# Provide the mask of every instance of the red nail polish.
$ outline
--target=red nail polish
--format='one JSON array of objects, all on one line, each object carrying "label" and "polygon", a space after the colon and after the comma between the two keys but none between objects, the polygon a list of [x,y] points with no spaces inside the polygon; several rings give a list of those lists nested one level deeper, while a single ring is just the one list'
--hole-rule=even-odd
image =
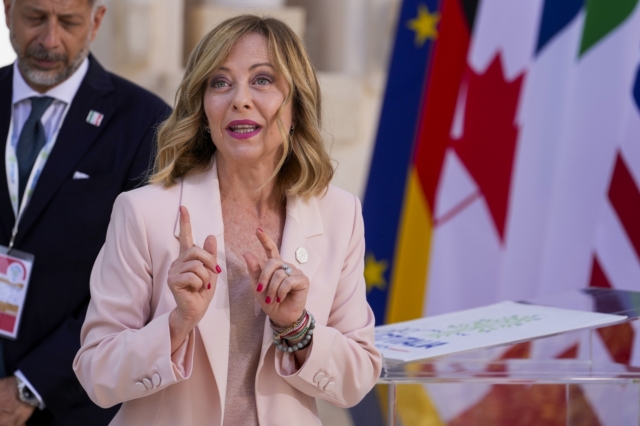
[{"label": "red nail polish", "polygon": [[271,300],[271,299],[268,295],[265,300],[266,305],[267,304],[270,304]]},{"label": "red nail polish", "polygon": [[221,269],[219,265],[216,265],[215,269],[217,273],[221,273],[222,270]]},{"label": "red nail polish", "polygon": [[261,228],[257,228],[258,231],[263,232],[264,232]]},{"label": "red nail polish", "polygon": [[211,289],[211,284],[209,283],[208,282],[207,289]]},{"label": "red nail polish", "polygon": [[263,288],[263,284],[259,283],[256,290],[257,292],[261,292]]},{"label": "red nail polish", "polygon": [[278,297],[276,297],[276,302],[279,303],[280,303],[281,299]]}]

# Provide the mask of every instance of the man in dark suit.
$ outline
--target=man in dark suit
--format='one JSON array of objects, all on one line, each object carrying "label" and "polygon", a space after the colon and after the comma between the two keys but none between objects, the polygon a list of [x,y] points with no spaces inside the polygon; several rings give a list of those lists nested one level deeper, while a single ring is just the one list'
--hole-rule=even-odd
[{"label": "man in dark suit", "polygon": [[[0,69],[0,136],[5,157],[0,166],[0,245],[35,255],[35,259],[16,340],[0,337],[0,425],[107,425],[117,409],[102,410],[90,401],[73,373],[72,362],[80,346],[79,337],[89,298],[89,278],[93,263],[104,241],[113,203],[117,195],[142,183],[149,164],[155,127],[171,113],[169,107],[157,97],[125,80],[105,71],[88,52],[105,12],[98,0],[3,0],[11,41],[18,58],[15,64]],[[24,202],[24,212],[18,214]]]}]

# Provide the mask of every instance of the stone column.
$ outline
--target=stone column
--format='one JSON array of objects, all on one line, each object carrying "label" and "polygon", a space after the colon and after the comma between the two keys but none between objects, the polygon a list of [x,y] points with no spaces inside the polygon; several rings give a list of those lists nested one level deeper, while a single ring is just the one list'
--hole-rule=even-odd
[{"label": "stone column", "polygon": [[324,131],[323,135],[332,156],[339,164],[332,183],[359,195],[363,193],[366,182],[369,160],[378,125],[380,107],[384,91],[390,49],[395,30],[400,0],[288,0],[288,4],[304,7],[307,12],[307,27],[305,41],[312,60],[317,68],[323,95],[325,113]]},{"label": "stone column", "polygon": [[190,53],[204,35],[218,24],[227,19],[242,13],[252,13],[275,17],[286,23],[303,39],[305,28],[305,12],[302,7],[287,7],[284,0],[186,0],[185,6],[186,10],[186,17],[184,43],[184,62],[185,64]]},{"label": "stone column", "polygon": [[307,11],[307,30],[306,45],[319,70],[333,72],[345,72],[351,74],[362,74],[367,60],[368,44],[367,37],[369,36],[367,27],[370,13],[370,0],[290,0],[289,3],[304,7]]},{"label": "stone column", "polygon": [[182,0],[103,0],[103,4],[107,7],[107,13],[97,39],[92,47],[93,52],[106,68],[127,78],[154,92],[171,104],[183,72],[182,61],[182,39],[184,20],[184,5]]}]

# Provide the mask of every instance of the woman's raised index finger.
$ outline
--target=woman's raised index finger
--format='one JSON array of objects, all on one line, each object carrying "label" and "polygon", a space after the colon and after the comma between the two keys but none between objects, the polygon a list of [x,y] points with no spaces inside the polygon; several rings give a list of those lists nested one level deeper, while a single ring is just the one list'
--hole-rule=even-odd
[{"label": "woman's raised index finger", "polygon": [[185,206],[180,206],[180,224],[179,237],[181,252],[190,249],[193,245],[192,231],[189,212]]},{"label": "woman's raised index finger", "polygon": [[258,238],[266,253],[268,259],[281,259],[276,243],[261,229],[259,227],[256,231],[257,238]]}]

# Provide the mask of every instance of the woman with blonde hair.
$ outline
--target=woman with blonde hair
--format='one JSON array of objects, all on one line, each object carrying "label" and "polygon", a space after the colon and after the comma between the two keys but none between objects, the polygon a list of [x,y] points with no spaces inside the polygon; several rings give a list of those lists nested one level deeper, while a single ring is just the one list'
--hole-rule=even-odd
[{"label": "woman with blonde hair", "polygon": [[366,301],[363,273],[365,245],[360,203],[356,197],[330,185],[333,170],[321,139],[321,96],[315,72],[299,39],[286,25],[275,19],[244,15],[223,22],[202,39],[189,60],[172,115],[159,129],[156,162],[150,185],[121,195],[114,206],[106,242],[95,264],[91,279],[91,301],[81,335],[82,346],[74,362],[75,373],[93,401],[105,408],[124,402],[112,424],[203,425],[320,425],[314,398],[320,398],[342,407],[354,406],[373,387],[380,373],[381,359],[373,344],[374,317]]}]

